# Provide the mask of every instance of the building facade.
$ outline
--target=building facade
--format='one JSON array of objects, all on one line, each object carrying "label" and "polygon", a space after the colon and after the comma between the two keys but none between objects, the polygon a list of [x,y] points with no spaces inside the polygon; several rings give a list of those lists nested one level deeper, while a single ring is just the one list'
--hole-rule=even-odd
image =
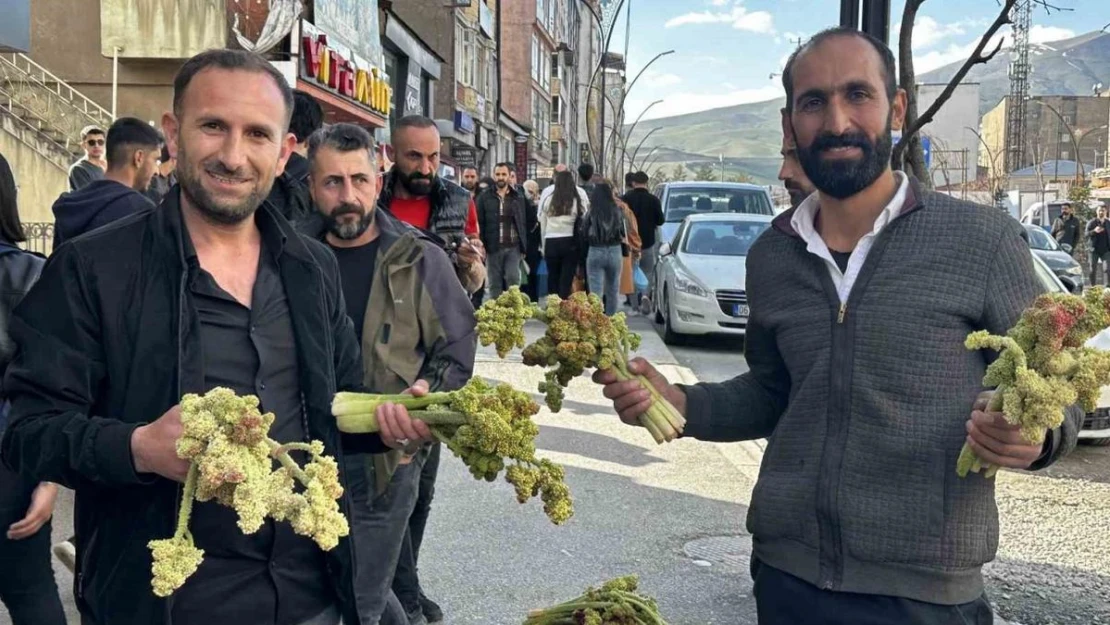
[{"label": "building facade", "polygon": [[[1026,145],[1022,147],[1023,153],[1022,166],[1027,167],[1053,160],[1080,162],[1086,170],[1106,166],[1108,127],[1110,123],[1110,98],[1094,96],[1033,96],[1026,103]],[[1011,103],[1004,97],[997,106],[981,118],[981,133],[986,145],[980,155],[979,164],[988,170],[990,177],[997,176],[1004,166],[1006,150],[1011,146],[1006,145],[1006,112]]]},{"label": "building facade", "polygon": [[[931,122],[922,129],[922,136],[929,140],[928,165],[934,189],[967,190],[977,179],[980,145],[977,134],[980,87],[978,83],[960,83]],[[927,111],[948,84],[918,84],[917,89],[918,111]]]}]

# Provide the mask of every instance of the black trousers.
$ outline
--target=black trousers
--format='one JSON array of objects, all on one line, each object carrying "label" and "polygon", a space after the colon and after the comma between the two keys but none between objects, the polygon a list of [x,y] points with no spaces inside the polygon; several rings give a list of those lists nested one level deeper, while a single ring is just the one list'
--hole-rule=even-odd
[{"label": "black trousers", "polygon": [[66,621],[51,563],[51,522],[44,524],[37,533],[23,540],[8,540],[7,527],[25,517],[32,493],[37,484],[28,482],[0,465],[0,600],[6,608],[14,625],[65,625]]},{"label": "black trousers", "polygon": [[442,444],[436,443],[431,446],[421,471],[419,482],[419,488],[414,509],[409,519],[408,528],[404,537],[393,583],[394,592],[404,608],[410,614],[420,608],[419,598],[422,592],[418,574],[418,558],[434,495],[435,485],[440,463]]},{"label": "black trousers", "polygon": [[753,558],[751,565],[759,625],[993,625],[992,609],[985,595],[970,603],[959,605],[937,605],[896,597],[839,592],[822,590],[805,581],[762,563]]},{"label": "black trousers", "polygon": [[545,242],[544,257],[548,270],[549,290],[564,300],[570,296],[573,285],[573,281],[578,268],[580,255],[574,243],[574,237],[547,238]]}]

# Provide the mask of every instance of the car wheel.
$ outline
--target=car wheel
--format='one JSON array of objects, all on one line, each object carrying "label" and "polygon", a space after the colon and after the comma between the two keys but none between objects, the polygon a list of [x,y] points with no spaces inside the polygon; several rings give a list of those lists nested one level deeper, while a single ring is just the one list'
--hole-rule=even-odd
[{"label": "car wheel", "polygon": [[657,295],[659,294],[652,292],[651,305],[653,313],[653,318],[655,323],[660,324],[664,323],[664,316],[660,304],[661,298]]},{"label": "car wheel", "polygon": [[677,345],[682,343],[683,336],[674,331],[672,324],[672,319],[674,312],[670,305],[669,296],[664,288],[662,305],[663,307],[663,340],[666,345]]},{"label": "car wheel", "polygon": [[1099,447],[1103,447],[1110,446],[1110,438],[1103,438],[1099,439],[1079,439],[1079,443],[1085,445]]}]

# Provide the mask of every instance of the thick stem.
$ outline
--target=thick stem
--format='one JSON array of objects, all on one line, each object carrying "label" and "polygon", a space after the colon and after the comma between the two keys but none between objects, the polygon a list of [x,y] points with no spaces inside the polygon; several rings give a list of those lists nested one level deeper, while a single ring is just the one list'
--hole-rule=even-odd
[{"label": "thick stem", "polygon": [[314,452],[312,445],[308,443],[298,442],[281,444],[275,449],[271,449],[271,455],[275,457],[278,454],[287,454],[292,451],[302,451],[311,454]]},{"label": "thick stem", "polygon": [[344,416],[371,413],[375,412],[378,406],[387,403],[391,403],[403,406],[411,410],[425,408],[432,405],[449,405],[454,398],[453,393],[433,393],[420,397],[414,397],[410,395],[384,395],[349,393],[344,392],[336,395],[332,405],[332,412],[334,416]]},{"label": "thick stem", "polygon": [[271,439],[267,438],[266,442],[270,450],[270,455],[275,459],[299,481],[306,487],[310,481],[309,477],[289,454],[281,451],[284,446]]},{"label": "thick stem", "polygon": [[196,463],[194,461],[190,466],[183,489],[182,500],[178,513],[177,524],[175,531],[174,538],[179,540],[185,537],[188,533],[188,524],[196,492],[198,475],[199,471]]},{"label": "thick stem", "polygon": [[[974,453],[966,442],[961,450],[957,465],[957,474],[961,477],[966,477],[969,472],[979,473],[982,469],[987,468],[984,477],[989,479],[995,476],[999,467],[989,464],[984,464]],[[1000,412],[1003,407],[1003,396],[1006,386],[1002,384],[996,388],[987,405],[987,412]]]},{"label": "thick stem", "polygon": [[[656,405],[656,400],[653,394],[652,399],[653,403],[651,408],[639,417],[640,422],[652,435],[659,444],[668,440],[666,434],[668,430],[673,430],[667,419],[661,417],[658,411],[653,409]],[[616,377],[621,381],[629,381],[637,379],[628,372],[624,363],[618,362],[612,369]],[[650,385],[645,390],[651,391]],[[647,423],[651,424],[650,428]]]},{"label": "thick stem", "polygon": [[[337,426],[341,432],[351,434],[363,434],[376,433],[380,431],[375,412],[337,416]],[[412,418],[421,420],[430,425],[461,425],[467,423],[469,419],[465,414],[459,412],[443,410],[426,411],[420,410],[412,410],[408,412]]]}]

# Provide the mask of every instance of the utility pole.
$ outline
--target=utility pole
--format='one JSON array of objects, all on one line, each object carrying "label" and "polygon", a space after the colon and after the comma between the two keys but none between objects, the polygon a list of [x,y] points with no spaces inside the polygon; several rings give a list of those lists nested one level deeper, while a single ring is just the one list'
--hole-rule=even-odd
[{"label": "utility pole", "polygon": [[884,43],[889,43],[890,0],[841,0],[840,25],[857,29],[872,35]]},{"label": "utility pole", "polygon": [[1028,78],[1030,69],[1029,56],[1029,38],[1032,8],[1030,0],[1018,0],[1012,10],[1011,16],[1012,30],[1011,62],[1009,70],[1010,86],[1006,112],[1007,120],[1005,139],[1005,173],[1009,173],[1022,168],[1024,161],[1024,151],[1026,135],[1027,102],[1029,98],[1029,89]]}]

